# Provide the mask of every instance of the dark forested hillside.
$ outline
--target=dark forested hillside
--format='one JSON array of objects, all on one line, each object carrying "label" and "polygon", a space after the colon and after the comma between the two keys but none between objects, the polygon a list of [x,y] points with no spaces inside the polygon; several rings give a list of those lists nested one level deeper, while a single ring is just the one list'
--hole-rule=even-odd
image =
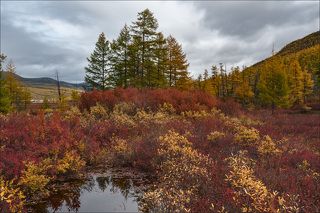
[{"label": "dark forested hillside", "polygon": [[300,39],[294,41],[288,44],[277,53],[277,55],[284,55],[288,54],[295,53],[304,49],[306,49],[320,44],[320,31],[316,31],[316,32],[310,34]]}]

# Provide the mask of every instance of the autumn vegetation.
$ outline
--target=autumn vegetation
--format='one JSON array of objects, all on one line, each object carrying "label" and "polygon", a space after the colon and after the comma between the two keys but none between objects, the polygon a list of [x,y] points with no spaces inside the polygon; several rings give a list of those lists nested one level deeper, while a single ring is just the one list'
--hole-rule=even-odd
[{"label": "autumn vegetation", "polygon": [[[89,64],[86,69],[86,80],[89,90],[74,98],[72,103],[62,102],[54,111],[47,106],[40,110],[18,111],[13,109],[19,105],[13,103],[8,86],[1,86],[0,145],[0,212],[25,212],[31,201],[46,198],[56,183],[85,177],[88,171],[100,167],[117,167],[134,169],[146,173],[152,182],[144,192],[139,202],[139,210],[143,212],[320,212],[320,128],[318,111],[308,106],[317,106],[319,91],[319,59],[316,53],[318,46],[304,48],[294,53],[276,54],[265,61],[244,69],[233,68],[227,73],[224,65],[212,66],[212,76],[207,71],[197,79],[191,78],[187,70],[188,64],[180,44],[171,36],[166,39],[156,31],[157,23],[150,11],[146,10],[138,14],[138,20],[130,27],[125,26],[118,40],[110,42],[101,34],[94,51],[88,59]],[[145,45],[165,45],[160,50]]]},{"label": "autumn vegetation", "polygon": [[100,165],[120,167],[130,167],[151,175],[156,183],[143,196],[140,208],[146,212],[211,212],[232,212],[236,211],[267,212],[285,211],[290,212],[313,212],[319,210],[319,190],[320,167],[318,114],[289,114],[277,111],[274,115],[266,114],[264,110],[255,112],[245,110],[235,102],[229,102],[238,115],[231,115],[228,111],[224,112],[220,101],[203,92],[189,92],[172,89],[143,90],[133,89],[117,89],[103,92],[97,91],[83,94],[79,103],[79,108],[73,107],[66,111],[49,113],[40,112],[36,115],[24,113],[13,113],[0,117],[1,135],[0,163],[2,196],[1,209],[23,210],[26,199],[36,195],[45,197],[55,182],[72,178],[79,178],[85,174],[87,169]]}]

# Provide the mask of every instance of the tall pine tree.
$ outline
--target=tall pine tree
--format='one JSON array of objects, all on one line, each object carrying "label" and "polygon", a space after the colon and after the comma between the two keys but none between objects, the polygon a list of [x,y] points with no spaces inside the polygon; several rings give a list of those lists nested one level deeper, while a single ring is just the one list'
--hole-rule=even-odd
[{"label": "tall pine tree", "polygon": [[133,44],[136,48],[136,52],[138,60],[137,68],[137,72],[138,76],[136,76],[136,82],[138,87],[151,87],[156,83],[154,78],[156,70],[154,65],[155,57],[155,49],[157,37],[157,33],[158,23],[153,14],[149,9],[146,9],[138,14],[137,22],[133,22],[131,29],[133,37]]},{"label": "tall pine tree", "polygon": [[167,74],[170,88],[171,87],[173,86],[182,89],[187,88],[190,83],[190,79],[189,74],[187,69],[189,65],[187,60],[186,58],[186,54],[183,52],[182,47],[173,36],[170,35],[167,39],[168,45],[168,67]]},{"label": "tall pine tree", "polygon": [[159,87],[163,87],[167,86],[168,83],[166,77],[166,73],[168,66],[168,49],[166,40],[161,32],[157,34],[156,47],[155,51],[156,65],[156,84],[155,86]]},{"label": "tall pine tree", "polygon": [[111,45],[112,55],[111,53],[112,73],[113,77],[115,85],[115,86],[119,87],[123,87],[125,88],[129,86],[130,76],[131,75],[130,68],[130,60],[129,55],[131,38],[129,28],[126,24],[121,31],[117,39],[118,40],[113,41]]},{"label": "tall pine tree", "polygon": [[87,58],[89,64],[86,68],[85,66],[86,74],[85,79],[86,83],[90,85],[91,88],[97,88],[95,89],[105,90],[112,87],[114,81],[113,77],[114,77],[111,72],[110,65],[110,45],[103,32],[99,36],[95,49],[91,55],[90,58]]}]

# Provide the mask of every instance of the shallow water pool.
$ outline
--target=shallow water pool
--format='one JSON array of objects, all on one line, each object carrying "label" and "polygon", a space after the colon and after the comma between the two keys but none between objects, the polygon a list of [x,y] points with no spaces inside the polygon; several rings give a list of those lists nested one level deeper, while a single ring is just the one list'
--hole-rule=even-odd
[{"label": "shallow water pool", "polygon": [[139,198],[142,194],[141,185],[143,182],[140,177],[132,177],[117,173],[108,172],[101,174],[91,174],[88,179],[66,182],[59,184],[54,190],[50,192],[50,196],[46,199],[28,208],[30,212],[138,212],[138,202]]}]

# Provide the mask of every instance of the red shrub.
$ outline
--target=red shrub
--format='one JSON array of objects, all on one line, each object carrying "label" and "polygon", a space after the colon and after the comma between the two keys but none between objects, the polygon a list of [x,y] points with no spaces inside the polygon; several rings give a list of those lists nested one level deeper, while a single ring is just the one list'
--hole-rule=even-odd
[{"label": "red shrub", "polygon": [[89,110],[90,108],[98,103],[112,109],[114,105],[122,102],[130,102],[135,104],[137,108],[142,108],[146,109],[155,110],[161,105],[165,103],[170,103],[177,111],[179,113],[183,111],[196,110],[200,110],[202,109],[209,110],[216,105],[216,101],[214,97],[206,93],[199,91],[182,91],[175,89],[139,89],[134,88],[124,89],[118,88],[114,90],[102,91],[94,91],[81,94],[80,106],[81,110]]},{"label": "red shrub", "polygon": [[217,108],[221,110],[221,111],[227,115],[236,116],[241,115],[243,111],[243,109],[241,105],[233,99],[232,98],[228,98],[223,100],[221,98],[217,103]]}]

